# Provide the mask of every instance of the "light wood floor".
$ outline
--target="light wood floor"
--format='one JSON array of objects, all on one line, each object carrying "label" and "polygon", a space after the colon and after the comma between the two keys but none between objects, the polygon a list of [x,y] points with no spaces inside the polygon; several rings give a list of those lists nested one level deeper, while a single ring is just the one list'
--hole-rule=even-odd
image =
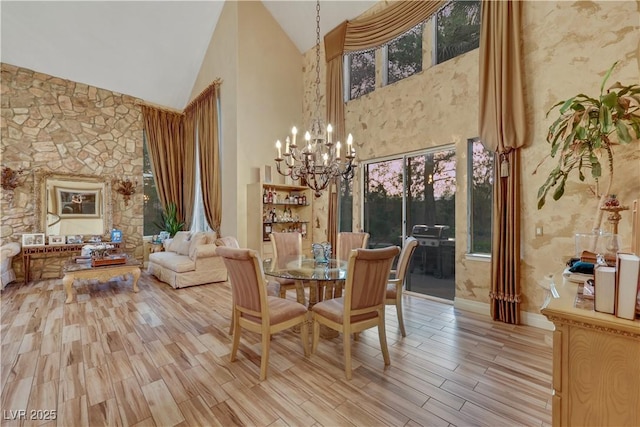
[{"label": "light wood floor", "polygon": [[[259,336],[247,332],[240,344],[239,361],[229,363],[230,288],[228,282],[176,290],[143,273],[138,294],[132,293],[130,281],[120,282],[75,284],[76,302],[67,305],[60,280],[45,280],[30,285],[10,284],[1,294],[1,344],[2,425],[93,426],[247,425],[296,426],[437,426],[506,425],[548,426],[551,421],[551,363],[550,332],[530,327],[493,323],[486,317],[456,310],[452,306],[405,295],[405,318],[408,336],[402,339],[397,328],[395,308],[387,308],[387,333],[392,365],[385,370],[375,329],[365,331],[353,346],[354,368],[352,381],[344,380],[341,337],[320,341],[317,353],[305,359],[298,334],[283,332],[272,338],[268,380],[259,383]],[[47,416],[56,418],[48,422],[29,419]],[[26,410],[26,420],[12,420],[22,414],[18,410]]]}]

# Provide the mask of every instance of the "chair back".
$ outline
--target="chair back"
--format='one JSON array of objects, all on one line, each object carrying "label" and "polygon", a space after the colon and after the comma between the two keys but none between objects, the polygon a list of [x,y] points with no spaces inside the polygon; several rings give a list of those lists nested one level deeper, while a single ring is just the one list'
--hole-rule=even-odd
[{"label": "chair back", "polygon": [[249,249],[239,249],[221,246],[216,249],[217,254],[222,258],[228,271],[235,306],[244,314],[254,317],[261,318],[263,314],[262,310],[266,305],[266,290],[262,267],[259,257],[256,251]]},{"label": "chair back", "polygon": [[232,236],[225,236],[227,237],[222,237],[215,240],[216,247],[217,246],[223,246],[233,248],[240,248],[239,244],[236,238]]},{"label": "chair back", "polygon": [[337,238],[337,244],[336,257],[337,259],[347,261],[349,257],[351,250],[359,248],[367,248],[369,237],[369,233],[361,232],[339,232]]},{"label": "chair back", "polygon": [[288,257],[302,255],[302,235],[298,232],[271,232],[270,237],[274,255],[278,263],[286,261]]},{"label": "chair back", "polygon": [[[400,251],[396,245],[384,248],[376,249],[357,249],[351,253],[348,265],[347,279],[345,285],[345,323],[350,318],[346,317],[377,310],[384,305],[387,281],[393,261]],[[347,314],[348,309],[351,313]]]},{"label": "chair back", "polygon": [[413,237],[408,237],[405,241],[401,252],[399,258],[396,270],[395,279],[400,279],[401,283],[403,283],[407,272],[409,264],[414,253],[418,245],[417,239]]}]

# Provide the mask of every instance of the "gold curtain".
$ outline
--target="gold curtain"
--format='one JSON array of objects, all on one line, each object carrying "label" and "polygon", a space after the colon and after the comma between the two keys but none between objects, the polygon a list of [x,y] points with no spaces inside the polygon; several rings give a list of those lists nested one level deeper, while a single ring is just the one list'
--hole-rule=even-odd
[{"label": "gold curtain", "polygon": [[189,117],[189,114],[183,114],[183,125],[185,135],[183,149],[184,154],[183,163],[183,197],[182,202],[185,224],[184,229],[190,229],[194,211],[195,189],[195,132],[193,119]]},{"label": "gold curtain", "polygon": [[326,105],[328,122],[334,125],[336,139],[344,142],[344,112],[342,66],[342,57],[344,53],[375,48],[381,46],[386,43],[401,35],[418,24],[426,20],[438,10],[445,2],[440,0],[425,0],[423,1],[401,1],[395,2],[380,12],[364,18],[343,22],[326,35],[324,39],[327,65]]},{"label": "gold curtain", "polygon": [[182,114],[168,111],[142,104],[142,112],[150,156],[151,164],[159,197],[164,209],[170,201],[176,203],[178,220],[184,221],[185,217],[183,207],[183,169],[184,153],[183,149],[185,138]]},{"label": "gold curtain", "polygon": [[193,118],[198,131],[200,158],[199,162],[201,186],[203,197],[205,216],[210,227],[220,235],[222,207],[220,163],[219,152],[219,136],[218,109],[219,89],[221,81],[217,79],[197,96],[186,108],[187,116]]},{"label": "gold curtain", "polygon": [[487,1],[482,3],[482,14],[480,48],[480,68],[479,73],[480,85],[479,126],[481,139],[486,147],[496,153],[496,164],[497,178],[494,185],[493,212],[493,226],[491,312],[493,319],[514,324],[520,324],[520,205],[520,149],[527,143],[521,46],[521,21],[522,7],[520,1]]}]

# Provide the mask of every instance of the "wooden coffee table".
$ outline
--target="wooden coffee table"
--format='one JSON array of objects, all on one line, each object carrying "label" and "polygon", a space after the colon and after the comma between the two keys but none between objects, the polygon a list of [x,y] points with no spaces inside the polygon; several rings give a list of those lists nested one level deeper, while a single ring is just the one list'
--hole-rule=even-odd
[{"label": "wooden coffee table", "polygon": [[63,270],[64,276],[62,280],[67,296],[65,303],[69,303],[73,302],[73,298],[72,287],[74,280],[88,279],[97,280],[101,282],[106,282],[116,277],[131,274],[133,281],[133,291],[138,293],[139,289],[137,283],[141,273],[140,267],[143,265],[140,262],[132,258],[127,258],[127,262],[123,264],[102,266],[92,267],[91,263],[78,263],[74,260],[69,261],[64,265]]}]

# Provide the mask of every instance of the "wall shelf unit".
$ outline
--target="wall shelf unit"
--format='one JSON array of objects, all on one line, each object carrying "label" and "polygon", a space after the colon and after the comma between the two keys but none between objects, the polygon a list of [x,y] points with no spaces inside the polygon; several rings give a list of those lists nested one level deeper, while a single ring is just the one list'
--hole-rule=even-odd
[{"label": "wall shelf unit", "polygon": [[248,185],[247,192],[247,241],[248,247],[259,252],[262,258],[269,258],[273,256],[269,234],[273,232],[288,232],[297,231],[302,233],[303,251],[307,253],[311,252],[312,230],[312,192],[308,187],[265,183],[253,183]]}]

